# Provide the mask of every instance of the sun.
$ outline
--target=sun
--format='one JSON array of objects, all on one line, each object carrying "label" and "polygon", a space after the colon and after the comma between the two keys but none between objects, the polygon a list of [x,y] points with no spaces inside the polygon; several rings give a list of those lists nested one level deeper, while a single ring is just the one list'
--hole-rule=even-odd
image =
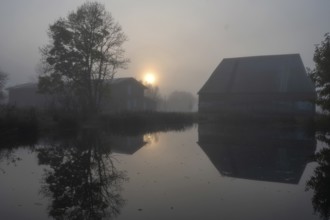
[{"label": "sun", "polygon": [[144,78],[144,82],[147,84],[154,85],[156,81],[156,78],[154,73],[150,72],[149,72],[145,74]]}]

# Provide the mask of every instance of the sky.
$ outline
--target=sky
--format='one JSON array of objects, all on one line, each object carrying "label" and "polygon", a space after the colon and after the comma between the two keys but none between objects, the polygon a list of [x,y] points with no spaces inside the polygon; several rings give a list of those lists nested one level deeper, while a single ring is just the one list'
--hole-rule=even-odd
[{"label": "sky", "polygon": [[[330,0],[195,0],[103,0],[101,1],[123,29],[129,40],[123,45],[130,62],[127,69],[119,70],[116,77],[134,77],[140,81],[147,72],[154,72],[161,94],[168,95],[174,90],[186,91],[196,94],[223,58],[262,55],[299,53],[306,67],[314,67],[313,58],[315,45],[320,43],[324,38],[324,34],[330,31]],[[0,0],[0,69],[9,75],[8,86],[28,82],[37,81],[36,67],[40,59],[39,48],[50,42],[47,33],[49,25],[61,17],[65,17],[86,1],[82,0]]]}]

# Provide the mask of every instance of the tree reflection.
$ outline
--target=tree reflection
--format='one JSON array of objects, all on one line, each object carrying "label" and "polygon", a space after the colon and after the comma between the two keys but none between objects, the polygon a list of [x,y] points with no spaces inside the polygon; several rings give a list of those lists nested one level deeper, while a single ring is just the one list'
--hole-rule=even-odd
[{"label": "tree reflection", "polygon": [[49,208],[49,215],[57,219],[101,219],[105,217],[111,218],[118,215],[122,206],[125,204],[120,194],[120,187],[122,182],[126,180],[125,174],[117,170],[112,161],[111,154],[110,142],[102,132],[95,130],[83,130],[73,139],[58,142],[54,141],[50,146],[38,149],[38,155],[39,163],[45,165],[49,165],[50,169],[47,170],[44,179],[44,184],[41,191],[46,195],[52,198],[52,202]]},{"label": "tree reflection", "polygon": [[314,190],[314,194],[312,200],[314,211],[318,213],[324,219],[330,219],[330,140],[329,136],[323,135],[319,135],[318,138],[321,141],[327,144],[327,147],[323,148],[319,152],[315,154],[314,158],[318,165],[314,171],[313,176],[307,181],[306,186],[306,190]]}]

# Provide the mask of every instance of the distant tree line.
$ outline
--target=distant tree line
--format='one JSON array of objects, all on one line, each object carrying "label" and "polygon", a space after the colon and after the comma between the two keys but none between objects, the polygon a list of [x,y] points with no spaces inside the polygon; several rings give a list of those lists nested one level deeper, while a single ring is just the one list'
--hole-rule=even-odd
[{"label": "distant tree line", "polygon": [[160,94],[158,86],[146,85],[147,87],[145,94],[146,96],[156,102],[157,109],[158,111],[179,112],[189,112],[196,111],[197,109],[197,97],[192,94],[192,93],[185,91],[174,91],[167,97]]},{"label": "distant tree line", "polygon": [[324,39],[320,44],[316,45],[313,59],[315,63],[315,68],[311,70],[312,69],[307,70],[311,78],[314,82],[316,87],[317,95],[317,103],[322,109],[328,113],[329,113],[330,109],[330,34],[327,32],[324,36]]}]

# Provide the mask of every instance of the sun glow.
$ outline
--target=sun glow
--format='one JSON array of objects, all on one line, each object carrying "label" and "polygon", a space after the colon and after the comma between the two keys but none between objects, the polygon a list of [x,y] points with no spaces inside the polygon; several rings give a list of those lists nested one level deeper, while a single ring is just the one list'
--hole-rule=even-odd
[{"label": "sun glow", "polygon": [[149,72],[145,74],[144,78],[144,82],[147,84],[154,85],[156,81],[155,74],[151,72]]}]

